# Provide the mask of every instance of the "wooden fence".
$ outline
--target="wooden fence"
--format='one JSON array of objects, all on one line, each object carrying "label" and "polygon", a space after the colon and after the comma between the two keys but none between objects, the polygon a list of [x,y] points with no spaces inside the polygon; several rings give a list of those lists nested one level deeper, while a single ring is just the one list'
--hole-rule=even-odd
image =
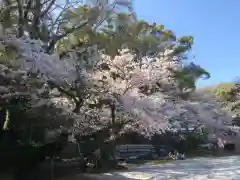
[{"label": "wooden fence", "polygon": [[117,156],[122,157],[128,157],[142,155],[146,154],[150,152],[155,152],[155,151],[154,147],[150,144],[140,145],[142,144],[128,144],[124,145],[118,145],[116,148],[116,152]]},{"label": "wooden fence", "polygon": [[126,144],[124,145],[118,145],[116,148],[117,151],[122,152],[136,152],[134,151],[141,152],[149,152],[154,151],[154,147],[150,144],[143,144],[145,145],[137,144]]},{"label": "wooden fence", "polygon": [[[116,146],[116,156],[119,157],[126,157],[142,155],[146,154],[150,152],[155,152],[155,151],[154,147],[150,144],[143,144],[145,145],[139,144],[127,144],[123,145],[120,145]],[[79,154],[77,144],[73,143],[69,143],[69,145],[63,150],[61,154],[61,158],[66,159],[70,159],[74,157],[74,158],[79,157]]]}]

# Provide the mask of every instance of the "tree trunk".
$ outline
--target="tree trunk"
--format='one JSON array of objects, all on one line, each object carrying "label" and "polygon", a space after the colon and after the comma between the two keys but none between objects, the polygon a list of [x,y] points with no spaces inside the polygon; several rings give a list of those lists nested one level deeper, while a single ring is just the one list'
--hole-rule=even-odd
[{"label": "tree trunk", "polygon": [[55,179],[54,168],[54,159],[52,158],[50,159],[51,173],[51,180],[54,180]]}]

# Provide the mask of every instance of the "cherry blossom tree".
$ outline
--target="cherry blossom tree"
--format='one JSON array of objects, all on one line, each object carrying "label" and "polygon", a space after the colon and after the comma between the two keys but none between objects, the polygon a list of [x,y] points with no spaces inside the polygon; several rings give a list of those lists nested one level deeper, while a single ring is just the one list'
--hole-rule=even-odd
[{"label": "cherry blossom tree", "polygon": [[[88,93],[91,94],[85,101],[82,107],[84,110],[77,113],[83,116],[87,112],[102,122],[105,117],[107,122],[111,118],[108,113],[104,108],[88,108],[91,104],[96,106],[99,102],[108,99],[115,100],[121,108],[120,114],[123,114],[122,118],[126,118],[126,113],[128,118],[134,120],[131,128],[139,129],[138,126],[143,127],[151,133],[158,132],[175,128],[180,128],[182,124],[202,124],[213,129],[224,129],[226,122],[230,124],[230,119],[226,116],[218,114],[216,109],[208,104],[197,102],[190,102],[179,99],[177,92],[178,90],[176,83],[171,75],[172,71],[168,70],[170,68],[178,68],[181,66],[175,61],[173,50],[167,50],[163,53],[160,53],[158,57],[151,58],[146,57],[142,62],[141,68],[138,63],[133,61],[134,56],[126,50],[120,56],[116,56],[112,61],[110,56],[104,55],[100,58],[98,53],[86,64],[81,60],[76,61],[75,52],[71,53],[70,59],[63,61],[59,61],[56,56],[47,54],[42,51],[40,42],[21,38],[9,37],[5,34],[1,39],[3,45],[12,47],[18,54],[17,58],[20,69],[33,73],[39,73],[41,79],[47,82],[53,82],[62,86],[71,84],[76,81],[79,76],[79,71],[83,80],[85,80],[85,86],[89,89]],[[81,61],[80,71],[76,67]],[[69,112],[70,107],[63,110]]]},{"label": "cherry blossom tree", "polygon": [[131,114],[130,118],[133,118],[138,120],[134,122],[136,126],[129,126],[134,129],[139,129],[145,127],[147,133],[151,133],[174,129],[178,129],[185,126],[187,124],[190,126],[203,125],[215,131],[215,129],[228,129],[228,125],[231,125],[231,118],[227,115],[218,110],[212,104],[201,102],[193,102],[182,100],[178,93],[178,84],[174,78],[173,73],[175,73],[168,69],[180,69],[182,65],[175,61],[172,50],[166,50],[165,53],[160,53],[159,57],[151,58],[147,58],[143,59],[141,69],[139,64],[133,61],[134,57],[135,56],[125,50],[120,56],[116,56],[114,60],[109,57],[108,62],[106,56],[103,58],[108,68],[104,71],[98,71],[95,76],[100,81],[104,84],[110,84],[111,90],[111,94],[118,94],[118,101],[123,107],[124,111]]}]

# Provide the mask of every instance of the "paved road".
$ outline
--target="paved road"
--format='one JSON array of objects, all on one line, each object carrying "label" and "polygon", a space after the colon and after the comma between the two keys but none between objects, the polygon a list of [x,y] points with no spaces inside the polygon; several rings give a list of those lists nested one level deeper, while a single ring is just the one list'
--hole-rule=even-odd
[{"label": "paved road", "polygon": [[155,165],[147,164],[142,166],[138,168],[133,172],[128,172],[118,173],[118,174],[130,179],[158,180],[240,180],[240,156],[227,156],[229,157],[213,158],[205,158],[191,159],[180,161],[176,161],[173,163],[159,165]]}]

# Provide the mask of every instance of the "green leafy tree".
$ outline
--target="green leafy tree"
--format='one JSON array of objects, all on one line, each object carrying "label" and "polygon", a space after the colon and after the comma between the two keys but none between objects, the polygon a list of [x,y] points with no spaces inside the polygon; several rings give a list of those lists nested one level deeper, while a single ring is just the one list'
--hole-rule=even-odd
[{"label": "green leafy tree", "polygon": [[196,81],[200,78],[209,79],[210,77],[210,73],[198,65],[197,65],[192,62],[190,64],[186,65],[182,68],[178,70],[173,70],[174,74],[174,78],[175,78],[178,84],[178,87],[182,95],[185,96],[196,89]]},{"label": "green leafy tree", "polygon": [[[127,1],[123,0],[117,1],[110,3],[104,0],[95,1],[93,4],[93,1],[68,1],[64,4],[54,0],[2,0],[0,4],[1,21],[5,28],[11,28],[15,31],[17,36],[21,37],[25,34],[27,34],[33,39],[39,39],[43,41],[46,45],[46,52],[53,52],[55,46],[58,41],[64,39],[70,34],[76,31],[81,30],[89,26],[92,28],[96,28],[102,24],[114,12],[117,7],[125,7],[132,11],[131,1]],[[67,24],[69,26],[63,26]]]},{"label": "green leafy tree", "polygon": [[215,95],[218,99],[219,98],[220,101],[229,101],[231,98],[232,97],[230,93],[232,89],[234,86],[234,84],[232,83],[219,83],[215,91]]}]

